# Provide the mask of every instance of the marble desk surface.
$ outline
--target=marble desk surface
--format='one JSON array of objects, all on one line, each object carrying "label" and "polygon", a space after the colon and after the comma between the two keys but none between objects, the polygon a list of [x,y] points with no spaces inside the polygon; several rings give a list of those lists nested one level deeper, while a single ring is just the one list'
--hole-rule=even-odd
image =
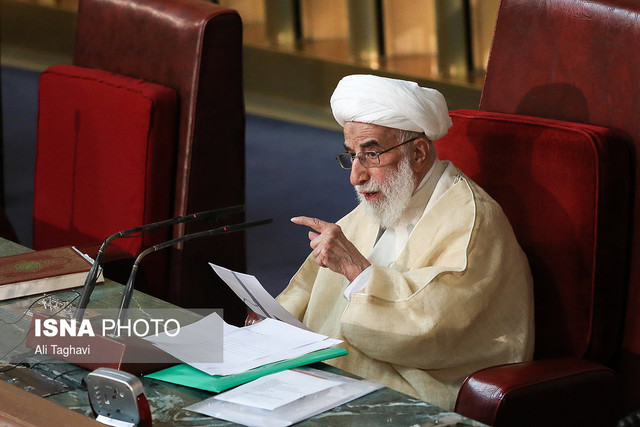
[{"label": "marble desk surface", "polygon": [[[351,426],[355,425],[378,426],[482,426],[482,424],[425,402],[387,388],[383,388],[370,394],[349,402],[299,423],[302,426]],[[211,397],[213,393],[142,377],[145,393],[151,409],[154,426],[226,426],[235,424],[189,411],[182,408]],[[89,370],[64,362],[37,362],[32,369],[65,384],[68,391],[52,395],[46,398],[52,401],[93,418],[84,379]],[[25,332],[29,324],[28,319],[24,319],[11,327],[4,325],[0,326],[1,343],[0,350],[3,355],[14,345],[19,344],[15,351],[28,351],[23,341]],[[107,279],[104,284],[98,285],[91,299],[90,306],[117,307],[120,300],[123,286]],[[139,307],[147,309],[169,307],[168,303],[135,290],[130,307]],[[6,256],[25,252],[30,250],[0,237],[0,256]],[[318,363],[312,366],[344,375],[349,374],[322,363]],[[6,311],[8,306],[16,303],[12,300],[0,303],[0,314]],[[23,300],[32,300],[37,297],[27,297]],[[1,356],[7,361],[8,356]]]}]

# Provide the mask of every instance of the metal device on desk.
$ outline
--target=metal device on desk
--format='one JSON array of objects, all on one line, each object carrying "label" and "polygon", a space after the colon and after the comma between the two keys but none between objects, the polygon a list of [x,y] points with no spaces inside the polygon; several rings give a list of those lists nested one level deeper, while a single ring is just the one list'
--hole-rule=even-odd
[{"label": "metal device on desk", "polygon": [[98,421],[104,424],[121,426],[125,423],[131,426],[147,427],[151,426],[151,414],[149,405],[144,392],[144,388],[140,380],[135,376],[125,372],[108,368],[99,368],[87,375],[86,380],[90,403]]}]

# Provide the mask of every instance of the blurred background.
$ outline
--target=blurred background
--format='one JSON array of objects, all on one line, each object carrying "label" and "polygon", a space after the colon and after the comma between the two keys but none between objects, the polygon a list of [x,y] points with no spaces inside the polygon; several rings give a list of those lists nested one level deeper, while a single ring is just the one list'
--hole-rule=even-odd
[{"label": "blurred background", "polygon": [[[289,220],[294,215],[308,215],[335,222],[356,205],[355,195],[348,181],[348,173],[338,167],[335,157],[342,149],[342,131],[331,116],[328,100],[338,80],[350,73],[369,73],[413,80],[441,91],[447,99],[450,109],[467,108],[477,109],[493,32],[499,0],[219,0],[213,2],[238,10],[243,22],[243,76],[247,116],[246,129],[246,202],[248,219],[273,217],[273,224],[247,231],[247,272],[256,276],[274,296],[282,290],[309,252],[307,230],[292,224]],[[74,41],[77,0],[0,0],[0,71],[2,87],[3,163],[5,208],[22,244],[30,247],[38,80],[40,72],[53,64],[71,64]]]}]

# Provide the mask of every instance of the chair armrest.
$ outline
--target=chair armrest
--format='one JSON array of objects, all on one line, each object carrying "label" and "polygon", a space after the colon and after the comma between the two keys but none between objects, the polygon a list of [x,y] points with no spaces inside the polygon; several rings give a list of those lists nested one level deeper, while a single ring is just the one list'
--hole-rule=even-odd
[{"label": "chair armrest", "polygon": [[534,361],[496,366],[476,371],[465,380],[458,394],[455,411],[465,416],[493,426],[534,425],[567,425],[598,426],[615,425],[620,417],[620,404],[618,378],[614,371],[602,365],[582,359],[573,358]]}]

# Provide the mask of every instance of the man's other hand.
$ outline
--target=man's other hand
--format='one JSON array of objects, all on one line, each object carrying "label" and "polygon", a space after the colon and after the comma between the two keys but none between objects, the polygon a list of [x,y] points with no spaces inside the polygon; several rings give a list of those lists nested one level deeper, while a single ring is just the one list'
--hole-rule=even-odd
[{"label": "man's other hand", "polygon": [[318,264],[344,276],[351,282],[364,270],[371,265],[369,262],[346,237],[339,226],[333,223],[330,223],[314,218],[302,216],[292,218],[291,221],[296,224],[308,226],[314,230],[309,232],[310,246],[313,250],[312,255]]}]

